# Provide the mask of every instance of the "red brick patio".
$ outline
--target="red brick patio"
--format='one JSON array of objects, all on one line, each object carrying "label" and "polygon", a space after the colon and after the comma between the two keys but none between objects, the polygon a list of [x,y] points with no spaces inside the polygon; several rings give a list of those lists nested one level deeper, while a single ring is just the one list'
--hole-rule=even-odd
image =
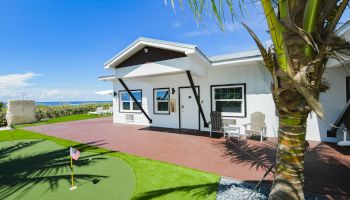
[{"label": "red brick patio", "polygon": [[[276,139],[270,139],[262,143],[256,141],[248,140],[240,141],[226,140],[222,138],[213,138],[183,134],[176,134],[158,130],[150,130],[149,128],[142,126],[119,124],[113,124],[111,118],[94,119],[30,127],[24,129],[84,143],[99,141],[104,143],[103,147],[113,150],[150,158],[218,174],[224,176],[246,181],[255,182],[260,180],[267,168],[275,160],[275,153]],[[314,142],[310,142],[310,147],[305,158],[305,190],[310,193],[322,194],[326,195],[332,199],[350,199],[350,148],[341,148],[333,144]],[[270,174],[267,178],[268,182],[272,180],[272,176]]]}]

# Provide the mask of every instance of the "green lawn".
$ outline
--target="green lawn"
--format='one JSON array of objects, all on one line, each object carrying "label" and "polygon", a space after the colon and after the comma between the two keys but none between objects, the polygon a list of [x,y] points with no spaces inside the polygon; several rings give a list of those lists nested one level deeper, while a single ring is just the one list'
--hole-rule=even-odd
[{"label": "green lawn", "polygon": [[16,140],[14,141],[0,142],[0,150],[1,154],[0,165],[1,172],[0,179],[0,199],[21,199],[25,200],[38,199],[48,199],[52,200],[71,199],[79,200],[92,199],[114,199],[127,200],[131,198],[136,185],[133,171],[127,163],[116,157],[98,153],[88,152],[86,148],[80,145],[74,147],[85,150],[77,161],[73,161],[75,174],[74,185],[77,186],[76,190],[70,191],[71,184],[70,179],[70,160],[68,156],[68,148],[63,147],[48,140]]},{"label": "green lawn", "polygon": [[[140,157],[118,152],[108,152],[110,151],[102,148],[90,148],[87,150],[92,153],[104,153],[107,155],[119,158],[125,161],[132,168],[136,181],[136,187],[133,194],[133,199],[194,199],[216,199],[216,193],[219,176],[217,175],[204,172],[179,166],[149,159]],[[27,139],[43,139],[52,141],[64,147],[78,145],[87,146],[71,141],[57,138],[19,129],[14,130],[4,131],[0,131],[0,141],[20,140]]]},{"label": "green lawn", "polygon": [[28,124],[19,125],[15,125],[16,128],[19,128],[31,126],[42,125],[56,123],[72,121],[83,120],[97,118],[104,117],[108,117],[105,115],[100,115],[91,114],[93,115],[83,114],[77,114],[75,115],[65,116],[51,119],[39,121],[39,122]]}]

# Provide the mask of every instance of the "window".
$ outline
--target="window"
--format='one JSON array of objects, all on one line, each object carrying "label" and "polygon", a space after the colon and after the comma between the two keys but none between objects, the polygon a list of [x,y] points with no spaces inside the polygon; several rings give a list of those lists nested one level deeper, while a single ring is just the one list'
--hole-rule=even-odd
[{"label": "window", "polygon": [[154,94],[153,99],[154,97],[154,113],[157,114],[167,114],[171,113],[169,111],[169,90],[170,92],[169,88],[156,88],[158,89],[154,89]]},{"label": "window", "polygon": [[222,115],[230,117],[230,116],[235,117],[244,117],[246,112],[245,109],[245,84],[242,84],[238,85],[224,85],[212,86],[212,110],[222,112]]},{"label": "window", "polygon": [[[139,107],[138,107],[136,102],[133,101],[131,97],[128,93],[127,91],[121,91],[119,92],[120,104],[120,112],[138,112],[140,111]],[[142,103],[142,91],[140,90],[132,90],[131,92],[136,99],[141,105]]]}]

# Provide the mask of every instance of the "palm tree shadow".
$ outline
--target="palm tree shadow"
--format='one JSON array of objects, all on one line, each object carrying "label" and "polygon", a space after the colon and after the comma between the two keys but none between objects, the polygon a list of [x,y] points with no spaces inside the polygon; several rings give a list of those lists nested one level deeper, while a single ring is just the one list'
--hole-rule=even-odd
[{"label": "palm tree shadow", "polygon": [[264,146],[256,142],[252,143],[247,140],[235,140],[229,139],[227,140],[218,142],[213,144],[216,148],[218,148],[223,152],[221,156],[225,158],[229,158],[231,163],[239,164],[243,166],[247,166],[251,169],[253,168],[258,169],[262,169],[266,171],[274,163],[276,158],[275,154],[276,150],[276,145],[269,141],[264,142]]},{"label": "palm tree shadow", "polygon": [[[336,199],[349,198],[350,196],[350,163],[349,150],[329,143],[312,143],[305,153],[304,177],[305,177],[304,187],[306,195],[317,196],[322,199],[326,196]],[[221,150],[222,154],[222,157],[229,159],[232,164],[237,164],[250,169],[262,169],[266,171],[276,160],[276,153],[277,141],[269,140],[262,143],[257,141],[245,140],[242,141],[229,139],[224,141],[215,142],[213,145]],[[282,183],[286,185],[288,183]]]},{"label": "palm tree shadow", "polygon": [[[0,199],[4,199],[13,195],[17,195],[17,198],[21,198],[37,185],[45,183],[49,186],[47,190],[56,191],[59,187],[59,181],[64,180],[68,182],[70,181],[70,167],[69,150],[68,148],[64,148],[32,155],[21,155],[8,159],[4,159],[11,154],[30,147],[45,141],[43,140],[33,140],[35,141],[24,142],[20,142],[12,146],[0,149]],[[102,155],[106,154],[111,152],[106,151],[106,152],[95,154],[90,154],[86,156],[82,153],[80,159],[74,162],[74,166],[79,167],[89,166],[106,159]],[[95,174],[75,174],[75,180],[78,184],[83,181],[92,181],[98,179],[106,178],[108,176],[103,176]],[[92,150],[97,148],[102,144],[98,141],[87,144],[80,144],[72,146],[82,152]]]}]

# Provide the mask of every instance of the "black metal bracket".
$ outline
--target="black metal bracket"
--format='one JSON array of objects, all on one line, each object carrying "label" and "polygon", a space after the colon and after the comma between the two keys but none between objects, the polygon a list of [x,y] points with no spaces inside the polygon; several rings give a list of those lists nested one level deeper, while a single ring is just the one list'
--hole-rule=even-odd
[{"label": "black metal bracket", "polygon": [[[336,133],[338,129],[345,120],[350,118],[350,100],[349,100],[344,108],[342,112],[339,116],[335,123],[333,125],[331,129],[327,131],[327,137],[336,137]],[[344,124],[347,126],[348,126],[348,123]]]},{"label": "black metal bracket", "polygon": [[209,127],[209,125],[207,121],[206,120],[202,107],[200,102],[199,97],[195,88],[195,87],[191,73],[189,70],[186,70],[186,73],[188,78],[193,92],[199,109],[201,116],[204,122],[204,127]]},{"label": "black metal bracket", "polygon": [[147,114],[142,107],[142,106],[137,100],[127,86],[122,79],[118,78],[120,79],[118,79],[119,81],[130,96],[135,103],[136,103],[138,107],[148,120],[150,124],[151,122],[152,124],[152,120]]}]

